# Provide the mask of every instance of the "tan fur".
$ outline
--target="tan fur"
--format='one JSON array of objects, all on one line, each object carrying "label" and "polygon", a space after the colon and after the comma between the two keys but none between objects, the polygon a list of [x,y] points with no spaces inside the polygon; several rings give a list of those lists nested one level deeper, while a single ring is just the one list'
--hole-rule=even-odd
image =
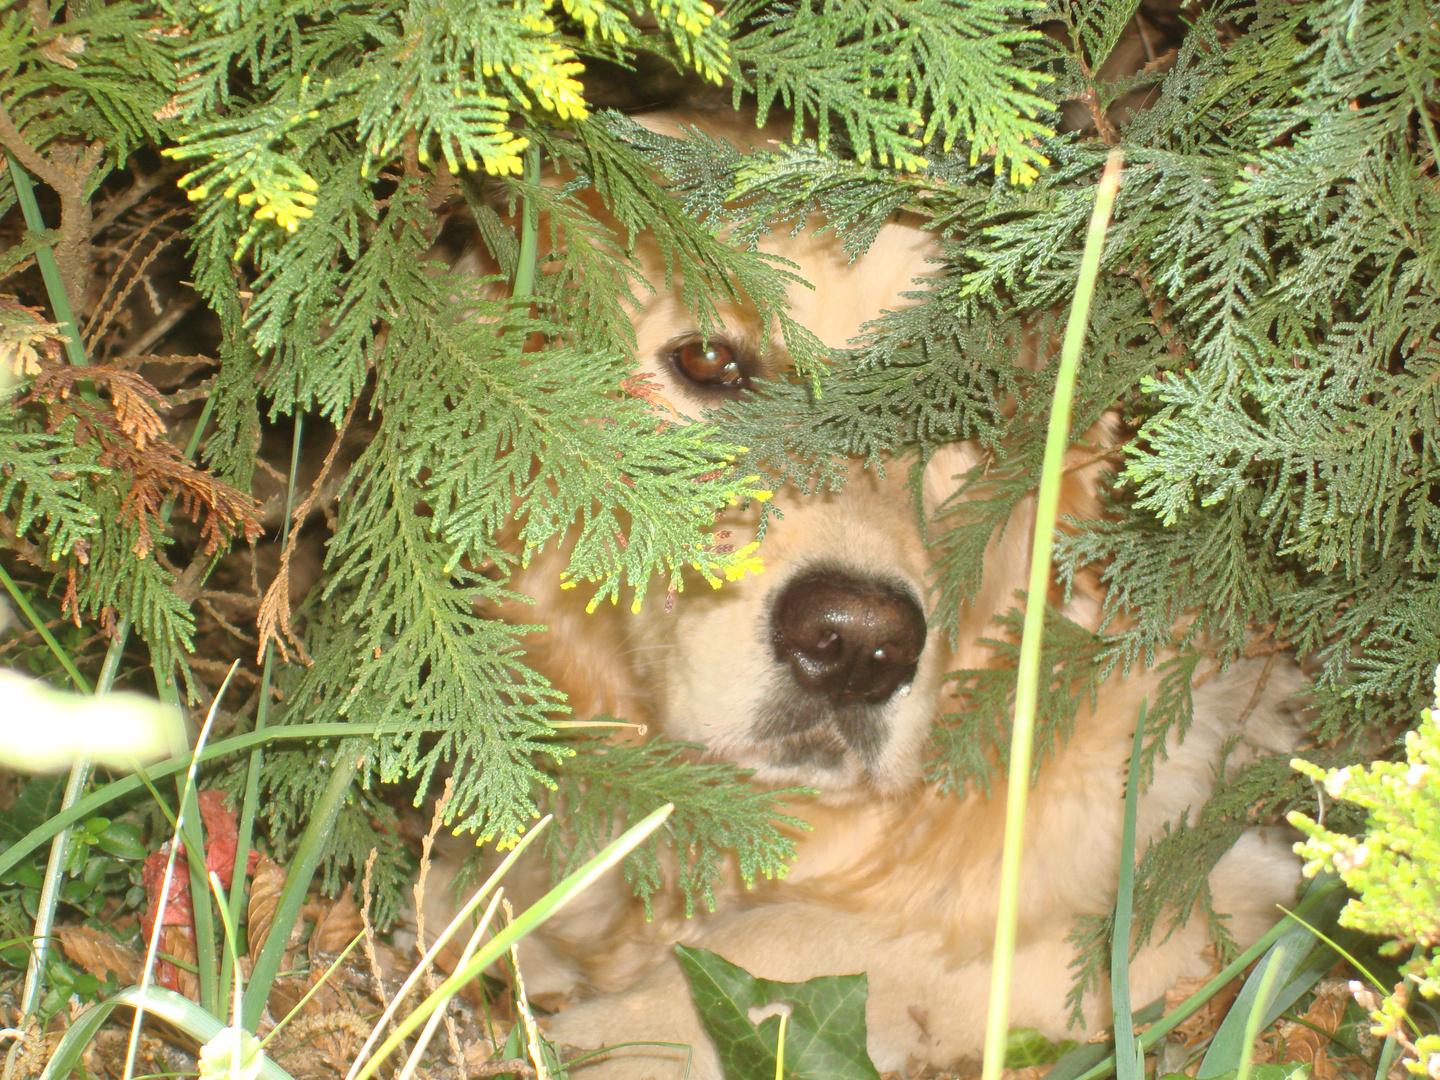
[{"label": "tan fur", "polygon": [[[876,708],[887,730],[883,750],[868,763],[851,754],[832,768],[782,762],[754,724],[782,672],[766,629],[777,590],[816,563],[905,584],[934,616],[930,561],[904,481],[908,463],[896,460],[879,476],[854,465],[845,490],[818,496],[781,489],[774,501],[783,514],[763,539],[764,573],[714,591],[700,582],[674,598],[651,594],[638,617],[609,607],[587,616],[583,598],[558,589],[563,550],[544,553],[515,582],[537,602],[519,617],[550,625],[531,657],[572,699],[579,714],[613,711],[755,770],[760,783],[814,785],[823,794],[787,807],[814,826],[798,838],[798,859],[784,882],[721,891],[716,911],[688,921],[662,899],[655,921],[646,924],[619,879],[602,883],[560,922],[528,941],[523,961],[532,992],[589,997],[550,1022],[555,1040],[584,1048],[645,1039],[694,1045],[693,1077],[716,1080],[720,1071],[668,948],[678,940],[712,949],[763,977],[795,981],[821,975],[869,972],[869,1051],[882,1072],[916,1060],[940,1067],[978,1052],[985,1018],[1005,796],[1005,785],[955,798],[919,785],[919,757],[935,716],[952,708],[944,673],[994,662],[979,640],[1025,585],[1034,504],[1025,502],[985,555],[983,587],[964,613],[954,644],[931,628],[910,690]],[[1108,1005],[1091,1000],[1079,1030],[1065,1023],[1074,918],[1110,909],[1119,865],[1123,771],[1141,698],[1154,693],[1157,676],[1142,672],[1112,679],[1076,721],[1073,738],[1042,765],[1028,813],[1012,1025],[1037,1027],[1051,1036],[1088,1034],[1108,1021]],[[916,278],[935,272],[928,238],[912,221],[887,223],[865,257],[852,264],[834,237],[778,230],[761,247],[790,259],[815,289],[793,288],[790,311],[830,347],[848,347],[883,310],[903,306]],[[1258,665],[1238,664],[1197,691],[1196,719],[1184,744],[1175,743],[1141,802],[1140,846],[1204,803],[1231,735],[1263,749],[1288,750],[1294,737],[1281,705],[1299,678],[1277,668],[1245,731],[1236,730],[1258,675]],[[1293,898],[1297,866],[1281,839],[1248,832],[1211,876],[1216,898],[1236,939],[1251,942],[1275,920],[1275,903]],[[704,423],[705,402],[663,361],[662,346],[696,327],[643,237],[639,252],[657,292],[638,298],[636,372],[648,372],[676,414]],[[1204,924],[1197,918],[1134,963],[1134,998],[1146,1002],[1180,978],[1206,972]],[[1071,454],[1064,512],[1084,517],[1099,513],[1097,454],[1115,435],[1104,421]],[[667,1049],[626,1050],[577,1074],[580,1078],[668,1078],[682,1075],[684,1055]],[[924,513],[931,516],[982,457],[975,446],[957,443],[938,452],[924,473]],[[741,303],[721,309],[727,333],[757,345],[764,376],[789,366],[777,330]],[[1094,581],[1084,581],[1063,609],[1068,618],[1094,628],[1102,598]],[[716,524],[738,546],[754,537],[756,508],[728,510]]]}]

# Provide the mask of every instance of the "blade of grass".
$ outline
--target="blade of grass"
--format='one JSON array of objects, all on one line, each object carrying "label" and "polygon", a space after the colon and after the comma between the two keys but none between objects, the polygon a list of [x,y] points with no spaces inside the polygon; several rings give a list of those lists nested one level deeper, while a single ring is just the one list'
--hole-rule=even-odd
[{"label": "blade of grass", "polygon": [[[1333,962],[1334,951],[1323,942],[1317,942],[1318,934],[1302,919],[1292,916],[1288,927],[1269,950],[1265,961],[1248,979],[1216,1032],[1196,1074],[1200,1080],[1235,1072],[1246,1050],[1250,1017],[1258,1008],[1261,1028],[1266,1026],[1327,971]],[[1345,898],[1337,894],[1320,914],[1329,920],[1334,920]],[[1319,965],[1311,963],[1317,950],[1324,956]],[[1297,974],[1308,970],[1310,974],[1297,979]]]},{"label": "blade of grass", "polygon": [[[237,825],[237,868],[248,859],[256,813],[259,803],[259,788],[263,759],[263,749],[259,745],[251,751]],[[304,417],[302,413],[296,415],[292,439],[292,451],[286,489],[284,522],[287,526],[282,530],[281,545],[282,561],[291,544],[290,520],[294,507],[295,482],[299,469]],[[268,710],[273,672],[273,638],[267,636],[264,647],[261,677],[253,730],[257,732],[264,731],[268,723]],[[244,889],[234,889],[229,899],[229,916],[232,923],[238,925],[244,896]],[[228,952],[221,967],[221,981],[227,981],[230,958]]]},{"label": "blade of grass", "polygon": [[[67,336],[65,347],[68,360],[74,366],[88,366],[78,330],[51,246],[47,244],[37,248],[35,256],[57,322]],[[11,177],[27,228],[37,235],[45,232],[45,226],[29,174],[8,151],[6,157]]]},{"label": "blade of grass", "polygon": [[[1079,1076],[1093,1077],[1107,1074],[1114,1070],[1115,1056],[1113,1050],[1105,1043],[1081,1043],[1059,1058],[1046,1073],[1044,1080],[1074,1080]],[[1132,1028],[1141,1028],[1158,1020],[1164,1015],[1164,998],[1159,998],[1132,1012]],[[1094,1071],[1107,1063],[1106,1067],[1100,1072]]]},{"label": "blade of grass", "polygon": [[1254,1001],[1245,1016],[1244,1038],[1236,1072],[1236,1080],[1249,1080],[1253,1061],[1255,1041],[1261,1029],[1265,1004],[1277,981],[1280,968],[1284,962],[1281,954],[1272,949],[1268,962],[1264,964],[1259,988]]},{"label": "blade of grass", "polygon": [[[164,931],[166,906],[169,902],[175,864],[185,818],[188,813],[198,813],[194,795],[198,770],[199,752],[205,744],[217,713],[220,701],[237,667],[238,662],[232,665],[213,701],[197,738],[195,749],[190,752],[190,764],[187,772],[160,892],[139,988],[142,993],[149,988],[161,937]],[[131,1028],[123,1075],[125,1080],[131,1080],[138,1051],[140,1034],[144,1019],[144,1002],[137,1005]],[[203,901],[193,904],[194,909],[206,905]],[[215,1015],[214,1009],[209,1009],[209,1015]]]},{"label": "blade of grass", "polygon": [[[262,1049],[273,1039],[277,1037],[295,1017],[301,1013],[309,1001],[318,994],[346,958],[366,936],[362,929],[352,940],[333,960],[319,979],[314,981],[306,992],[261,1040],[260,1045]],[[237,1015],[236,1026],[241,1026]]]},{"label": "blade of grass", "polygon": [[575,897],[616,864],[664,822],[675,807],[667,803],[627,830],[576,871],[571,874],[486,943],[469,963],[461,966],[403,1020],[356,1074],[353,1080],[368,1080],[401,1042],[433,1012],[442,998],[447,998],[474,979],[518,941],[564,907]]},{"label": "blade of grass", "polygon": [[389,1003],[357,1054],[344,1080],[354,1080],[360,1066],[400,1006],[431,964],[440,951],[472,915],[484,898],[504,876],[515,862],[554,819],[548,814],[529,829],[482,885],[474,891],[466,903],[428,948]]},{"label": "blade of grass", "polygon": [[[533,201],[528,195],[522,199],[522,220],[519,255],[511,295],[518,297],[528,297],[533,290],[538,256],[538,243],[539,221],[538,210]],[[524,153],[523,180],[529,185],[538,185],[540,178],[540,153],[538,145],[533,142]]]},{"label": "blade of grass", "polygon": [[[38,903],[32,938],[33,945],[28,962],[20,1010],[25,1018],[33,1016],[43,996],[43,977],[50,947],[50,934],[67,858],[70,838],[70,825],[86,816],[85,812],[76,812],[86,801],[80,794],[89,782],[94,763],[87,757],[81,757],[72,766],[59,813],[40,827],[52,837],[50,853]],[[107,654],[94,691],[98,694],[107,692],[113,684],[130,622],[128,616],[122,618]],[[0,863],[7,863],[3,873],[43,842],[42,838],[18,854],[12,848],[0,855]],[[41,830],[32,830],[26,840]]]},{"label": "blade of grass", "polygon": [[314,874],[325,848],[325,840],[349,792],[352,783],[367,755],[360,747],[360,740],[350,740],[339,749],[329,782],[313,810],[310,821],[296,849],[274,917],[272,930],[254,963],[242,1013],[242,1026],[248,1031],[256,1031],[279,967],[288,936],[288,928],[294,925]]},{"label": "blade of grass", "polygon": [[[394,1080],[411,1080],[428,1046],[444,1015],[444,1011],[454,994],[442,998],[426,1022],[403,1066]],[[466,943],[458,960],[458,966],[462,966],[470,961],[489,927],[497,909],[503,901],[504,893],[502,889],[496,891]],[[523,1001],[522,992],[516,994],[517,1002]]]},{"label": "blade of grass", "polygon": [[[80,794],[89,783],[94,763],[87,757],[81,757],[72,766],[62,801],[60,814],[46,822],[46,827],[71,810],[72,815],[52,831],[51,849],[38,903],[21,1004],[22,1015],[26,1018],[33,1016],[43,996],[43,977],[50,947],[50,934],[67,859],[70,837],[70,825],[87,815],[73,812],[85,801]],[[124,639],[131,623],[128,616],[122,618],[116,630],[116,637],[107,652],[95,690],[97,694],[108,692],[117,674]],[[0,855],[0,862],[13,855],[12,866],[41,843],[43,839],[19,855],[14,855],[13,848]]]},{"label": "blade of grass", "polygon": [[80,672],[69,655],[53,636],[44,622],[38,615],[8,573],[0,566],[0,578],[12,600],[41,638],[60,664],[78,691],[83,694],[92,694],[93,690],[88,681]]},{"label": "blade of grass", "polygon": [[1127,778],[1120,869],[1113,929],[1111,967],[1111,987],[1118,1080],[1144,1080],[1144,1050],[1135,1039],[1129,982],[1129,964],[1131,948],[1136,832],[1140,779],[1140,765],[1143,750],[1148,700],[1142,700],[1135,728]]},{"label": "blade of grass", "polygon": [[[209,889],[205,859],[206,845],[204,825],[199,809],[197,785],[192,781],[193,771],[178,790],[182,811],[176,836],[185,846],[186,869],[190,882],[200,1004],[214,1015],[226,1015],[222,1003],[213,908],[208,901]],[[179,708],[178,695],[162,695],[162,701],[168,696],[175,707]],[[218,694],[210,713],[217,711],[220,699]],[[238,664],[237,660],[227,675],[225,685]],[[208,735],[209,720],[207,716],[206,727]]]},{"label": "blade of grass", "polygon": [[1034,720],[1038,694],[1040,650],[1051,571],[1051,557],[1063,466],[1075,386],[1088,317],[1098,275],[1105,233],[1121,179],[1124,153],[1118,147],[1110,152],[1099,184],[1061,354],[1048,427],[1037,501],[1031,564],[1018,670],[1006,807],[1006,820],[992,978],[987,1020],[982,1080],[999,1080],[1003,1069],[1009,1016],[1009,993],[1017,930],[1020,871],[1024,817],[1031,777]]},{"label": "blade of grass", "polygon": [[[0,855],[0,863],[9,869],[47,838],[53,837],[45,879],[37,907],[32,950],[28,963],[21,1004],[22,1016],[32,1017],[43,995],[43,974],[49,949],[56,901],[63,876],[70,835],[69,827],[89,812],[80,808],[93,800],[79,797],[90,780],[93,762],[81,758],[72,768],[59,814]],[[106,653],[95,688],[97,694],[107,693],[114,684],[132,624],[130,614],[122,613]],[[216,403],[216,394],[208,397],[186,449],[186,458],[193,458]],[[65,305],[63,311],[70,312],[62,288],[57,297],[52,294],[52,303]],[[20,178],[24,171],[10,158],[12,177]],[[173,500],[162,508],[162,521],[168,522]],[[43,831],[43,836],[31,846],[27,842]],[[172,771],[187,767],[182,758]],[[85,360],[80,350],[78,363],[83,367]]]},{"label": "blade of grass", "polygon": [[[63,809],[0,853],[0,877],[7,873],[43,844],[75,823],[143,788],[146,782],[137,775],[129,775],[111,782]],[[368,737],[408,733],[416,730],[400,723],[378,724],[332,722],[289,726],[235,736],[205,748],[197,760],[204,763],[273,742],[309,741],[357,736]],[[162,779],[189,768],[189,754],[147,766],[145,775],[153,780]]]},{"label": "blade of grass", "polygon": [[[1300,917],[1297,913],[1292,913],[1290,917],[1312,935],[1317,938],[1342,958],[1352,967],[1367,979],[1376,990],[1383,994],[1388,992],[1388,983],[1380,978],[1355,956],[1351,950],[1323,932],[1312,922]],[[1372,939],[1360,932],[1337,927],[1338,933],[1353,945],[1361,945]],[[1325,917],[1327,922],[1336,922],[1336,917],[1333,912],[1326,912]],[[1335,905],[1336,911],[1342,906],[1340,900],[1345,898],[1339,897]],[[1418,1036],[1420,1029],[1412,1024],[1412,1028]],[[1416,945],[1417,952],[1424,947]]]},{"label": "blade of grass", "polygon": [[[132,1007],[157,1016],[181,1030],[202,1046],[224,1030],[223,1022],[183,996],[161,988],[132,987],[86,1009],[71,1023],[50,1058],[39,1080],[64,1080],[79,1070],[83,1054],[96,1033],[109,1019],[112,1012],[119,1007]],[[294,1080],[287,1071],[267,1057],[262,1060],[259,1076],[266,1080]]]},{"label": "blade of grass", "polygon": [[[1150,1014],[1159,1001],[1135,1013],[1136,1022],[1150,1024],[1137,1039],[1147,1051],[1205,1005],[1233,979],[1264,954],[1290,927],[1290,919],[1311,913],[1334,897],[1341,884],[1337,876],[1323,874],[1312,883],[1293,913],[1286,912],[1285,917],[1250,947],[1240,953],[1216,975],[1174,1010],[1154,1020]],[[1115,1071],[1115,1055],[1107,1054],[1101,1061],[1078,1068],[1070,1063],[1081,1060],[1090,1047],[1082,1046],[1068,1054],[1048,1072],[1043,1080],[1097,1080]]]},{"label": "blade of grass", "polygon": [[[239,965],[233,962],[237,954],[239,939],[234,921],[230,919],[227,904],[226,892],[216,872],[210,870],[207,875],[210,892],[214,897],[224,933],[223,940],[227,958],[232,961],[228,966],[233,973],[233,983],[230,987],[231,1025],[231,1077],[240,1077],[242,1062],[245,1056],[246,1034],[240,1025],[240,1009],[243,998],[243,977]],[[231,975],[227,973],[226,978],[231,979]]]}]

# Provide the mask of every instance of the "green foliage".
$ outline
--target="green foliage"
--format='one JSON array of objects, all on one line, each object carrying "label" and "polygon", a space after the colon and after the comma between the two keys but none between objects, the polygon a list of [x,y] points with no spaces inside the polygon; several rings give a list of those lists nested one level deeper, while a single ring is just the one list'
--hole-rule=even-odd
[{"label": "green foliage", "polygon": [[13,507],[13,520],[18,533],[33,528],[44,532],[56,559],[70,554],[79,544],[90,544],[99,534],[99,513],[84,499],[84,476],[101,476],[108,472],[76,448],[73,431],[65,430],[54,433],[16,430],[14,412],[0,413],[0,437],[7,437],[7,467],[0,477],[0,504]]},{"label": "green foliage", "polygon": [[778,813],[782,792],[759,792],[744,784],[745,772],[727,764],[687,761],[688,745],[655,741],[642,746],[608,745],[598,741],[577,746],[577,755],[565,768],[555,800],[556,812],[571,835],[561,838],[557,832],[548,839],[553,863],[567,869],[589,857],[622,831],[625,823],[668,803],[675,807],[662,829],[646,844],[636,848],[622,865],[627,879],[649,909],[653,895],[667,880],[660,844],[677,853],[674,882],[685,897],[687,917],[692,914],[697,900],[712,911],[721,860],[729,853],[734,853],[742,879],[748,887],[759,877],[782,877],[794,843],[787,837],[777,846],[768,836],[777,820],[793,829],[804,828],[803,822]]},{"label": "green foliage", "polygon": [[1033,180],[1046,161],[1031,141],[1050,130],[1034,118],[1049,106],[1034,90],[1051,79],[1046,73],[1020,67],[1011,59],[1017,50],[1043,56],[1040,32],[1014,24],[1011,5],[991,2],[959,3],[936,0],[847,4],[802,0],[766,11],[758,2],[727,8],[726,17],[737,23],[755,15],[755,27],[731,46],[742,75],[736,90],[753,89],[762,121],[778,98],[800,120],[816,120],[820,148],[825,148],[832,123],[842,124],[859,163],[877,160],[902,170],[922,169],[927,162],[917,152],[934,139],[947,154],[959,140],[969,144],[972,165],[982,154],[993,155],[997,173],[1009,162],[1012,182]]},{"label": "green foliage", "polygon": [[[1310,838],[1296,848],[1306,860],[1305,873],[1310,876],[1321,870],[1336,872],[1355,895],[1340,914],[1341,925],[1388,939],[1380,948],[1381,955],[1398,956],[1414,950],[1408,962],[1400,969],[1407,983],[1427,999],[1440,998],[1440,785],[1440,672],[1437,668],[1433,707],[1424,711],[1418,728],[1405,734],[1406,760],[1327,770],[1305,761],[1295,761],[1295,769],[1323,786],[1328,795],[1363,808],[1367,814],[1364,834],[1358,837],[1334,831],[1300,813],[1292,813],[1288,820]],[[1405,1031],[1408,989],[1400,988],[1371,1006],[1377,1034],[1395,1035],[1407,1049],[1406,1065],[1415,1075],[1431,1075],[1440,1064],[1440,1035],[1429,1033],[1411,1041]]]},{"label": "green foliage", "polygon": [[[869,990],[866,975],[824,976],[796,984],[755,978],[741,968],[706,950],[677,945],[675,949],[705,1028],[715,1046],[726,1075],[749,1077],[787,1076],[802,1080],[879,1080],[866,1051],[865,1005]],[[783,1037],[783,1073],[777,1067],[777,1058]]]},{"label": "green foliage", "polygon": [[1051,1041],[1035,1028],[1013,1029],[1007,1034],[1005,1060],[1005,1068],[1010,1069],[1019,1069],[1052,1064],[1074,1049],[1077,1044],[1072,1040]]},{"label": "green foliage", "polygon": [[[366,782],[455,775],[452,821],[509,841],[549,799],[561,797],[593,844],[622,807],[634,814],[664,798],[680,806],[669,836],[691,898],[707,899],[717,851],[739,843],[745,873],[776,874],[788,849],[764,802],[666,749],[575,744],[555,735],[569,708],[558,690],[525,665],[522,632],[492,618],[515,567],[572,537],[555,585],[629,604],[655,578],[723,581],[755,565],[707,535],[717,510],[783,484],[841,483],[843,458],[912,471],[953,438],[975,438],[988,462],[927,524],[937,552],[937,632],[953,631],[978,585],[978,554],[1010,519],[1037,478],[1054,364],[1015,365],[1020,339],[1049,340],[1068,303],[1097,176],[1110,142],[1127,151],[1078,388],[1075,430],[1117,407],[1126,442],[1105,517],[1068,524],[1058,542],[1062,586],[1096,574],[1108,585],[1098,636],[1053,622],[1042,738],[1062,738],[1074,709],[1109,671],[1170,656],[1160,700],[1151,702],[1151,753],[1189,719],[1188,677],[1202,659],[1228,660],[1258,631],[1319,664],[1317,710],[1323,735],[1340,738],[1409,719],[1426,696],[1440,646],[1436,101],[1440,100],[1440,34],[1422,0],[1225,0],[1203,7],[1178,41],[1172,64],[1106,83],[1096,74],[1131,30],[1135,0],[1059,0],[1045,9],[980,1],[288,0],[14,5],[0,14],[0,142],[41,188],[41,221],[23,221],[10,165],[0,172],[0,358],[20,378],[0,413],[0,536],[29,593],[86,625],[77,661],[90,672],[108,644],[97,632],[132,625],[146,652],[125,666],[198,698],[215,684],[214,663],[282,639],[310,664],[253,687],[233,724],[352,720],[378,732]],[[257,594],[180,514],[148,548],[137,521],[159,522],[166,495],[136,465],[161,433],[127,429],[127,458],[84,436],[76,414],[56,415],[35,382],[53,371],[59,298],[29,260],[50,241],[91,362],[151,376],[183,353],[199,370],[164,383],[176,432],[195,432],[201,462],[187,475],[193,494],[222,481],[265,501],[273,497],[271,442],[299,420],[335,441],[337,458],[296,536],[326,543],[318,585],[256,640]],[[801,376],[718,410],[711,425],[662,426],[622,381],[632,373],[627,315],[647,289],[633,254],[636,233],[649,237],[701,326],[737,299],[772,319]],[[765,232],[823,215],[855,256],[898,211],[933,230],[939,261],[916,269],[915,304],[884,315],[855,349],[829,353],[785,312],[789,268],[750,249]],[[738,98],[783,127],[781,109],[799,117],[779,141],[748,151],[694,133],[677,140],[595,109],[578,67],[657,58],[705,79],[729,79]],[[954,787],[983,779],[1003,742],[1011,691],[1005,667],[961,674],[968,695],[964,717],[945,718],[931,775]],[[1154,910],[1189,910],[1197,870],[1234,838],[1267,777],[1228,793],[1154,852]],[[315,763],[330,749],[272,755],[265,767],[262,823],[285,851],[330,772]],[[377,802],[369,795],[345,807],[330,872],[361,857]],[[446,224],[463,203],[475,221],[466,241],[480,274],[451,274]],[[1094,128],[1057,133],[1062,102],[1082,102]],[[190,247],[152,248],[166,220],[183,223]],[[660,872],[650,847],[630,865],[643,893]],[[1122,93],[1148,87],[1147,109],[1101,112]],[[300,447],[304,483],[331,449],[329,441]],[[91,395],[120,424],[114,384],[94,379]],[[274,574],[269,546],[254,558],[262,592]],[[271,540],[284,533],[277,499],[265,510]],[[303,591],[287,563],[274,597]]]}]

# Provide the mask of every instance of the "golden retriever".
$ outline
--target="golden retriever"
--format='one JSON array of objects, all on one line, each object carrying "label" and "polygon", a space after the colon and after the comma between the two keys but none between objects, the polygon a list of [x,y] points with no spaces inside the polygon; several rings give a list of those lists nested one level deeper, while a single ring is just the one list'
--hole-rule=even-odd
[{"label": "golden retriever", "polygon": [[[671,947],[676,941],[712,949],[760,977],[789,981],[866,971],[869,1055],[883,1072],[919,1062],[939,1067],[978,1054],[986,1015],[1005,795],[1004,783],[956,798],[922,786],[921,755],[934,720],[955,707],[946,673],[994,662],[980,642],[1025,584],[1034,506],[1023,504],[984,556],[982,589],[962,614],[957,641],[936,630],[930,558],[906,482],[907,463],[896,461],[882,475],[855,465],[843,491],[815,495],[781,488],[761,549],[766,571],[731,584],[649,597],[639,614],[607,607],[587,615],[583,597],[559,589],[560,556],[538,559],[513,582],[537,602],[521,618],[550,627],[533,652],[538,666],[569,694],[579,716],[614,712],[752,770],[757,785],[813,787],[821,794],[786,807],[814,827],[797,838],[798,858],[784,881],[721,891],[715,911],[688,920],[662,903],[647,923],[617,874],[527,943],[521,959],[530,993],[581,996],[549,1022],[554,1040],[585,1049],[644,1040],[692,1046],[691,1077],[718,1080],[721,1066],[700,1024]],[[1028,807],[1012,1022],[1056,1037],[1089,1035],[1110,1020],[1108,1002],[1091,996],[1078,1029],[1066,1022],[1073,923],[1112,908],[1119,865],[1124,773],[1139,705],[1158,685],[1152,672],[1131,672],[1104,685],[1095,709],[1081,711],[1069,741],[1042,763]],[[656,292],[636,297],[636,368],[673,412],[700,424],[711,407],[789,366],[779,333],[742,302],[721,307],[723,325],[705,336],[644,236],[637,250]],[[1183,742],[1173,742],[1139,803],[1139,848],[1206,802],[1222,766],[1257,750],[1288,751],[1296,729],[1284,700],[1299,684],[1294,670],[1272,671],[1255,708],[1258,663],[1241,661],[1195,691],[1195,718]],[[791,261],[813,289],[793,288],[789,311],[831,348],[852,347],[882,311],[903,306],[917,279],[936,272],[930,236],[910,220],[884,225],[864,256],[852,263],[834,235],[776,230],[760,246]],[[1252,830],[1220,861],[1209,882],[1230,934],[1244,945],[1264,932],[1294,895],[1299,865],[1281,837]],[[1197,918],[1134,960],[1131,990],[1138,1005],[1209,969],[1204,920]],[[687,1053],[662,1046],[627,1047],[577,1072],[580,1078],[663,1078],[683,1076]],[[923,512],[929,519],[981,459],[978,447],[959,442],[936,453],[923,472]],[[1102,468],[1090,446],[1068,475],[1064,513],[1097,514]],[[726,510],[715,527],[737,546],[754,538],[758,508]],[[1097,629],[1101,596],[1082,584],[1062,610],[1067,619]],[[645,124],[673,134],[676,118],[650,117]],[[1104,422],[1088,435],[1094,443],[1114,438]]]}]

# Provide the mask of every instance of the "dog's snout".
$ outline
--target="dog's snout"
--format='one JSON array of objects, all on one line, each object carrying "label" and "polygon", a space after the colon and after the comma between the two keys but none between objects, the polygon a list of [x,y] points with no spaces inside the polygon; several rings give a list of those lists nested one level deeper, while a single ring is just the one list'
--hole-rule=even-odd
[{"label": "dog's snout", "polygon": [[917,601],[906,591],[885,582],[825,570],[796,578],[782,589],[771,614],[776,655],[788,665],[797,684],[805,690],[825,696],[836,707],[856,703],[879,704],[913,681],[927,635],[924,612]]}]

